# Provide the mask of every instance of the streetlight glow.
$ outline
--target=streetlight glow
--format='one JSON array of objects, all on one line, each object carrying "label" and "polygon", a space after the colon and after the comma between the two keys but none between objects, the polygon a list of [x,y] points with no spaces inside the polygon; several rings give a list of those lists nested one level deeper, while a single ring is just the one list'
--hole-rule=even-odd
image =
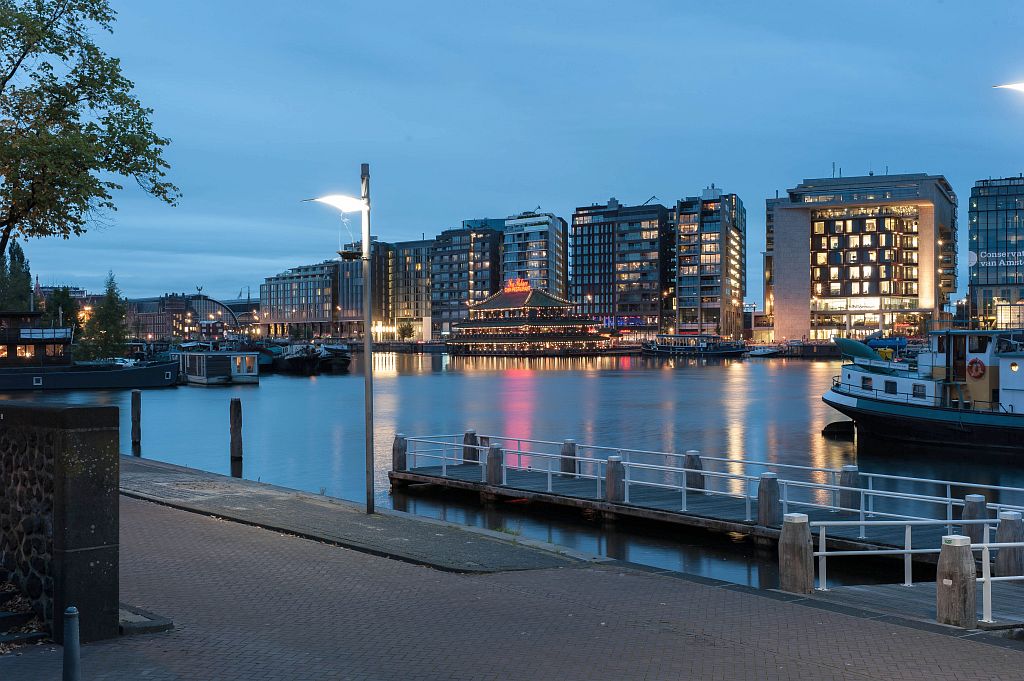
[{"label": "streetlight glow", "polygon": [[993,86],[995,90],[996,89],[1009,89],[1024,92],[1024,82],[1017,83],[1005,84]]},{"label": "streetlight glow", "polygon": [[368,210],[368,203],[362,199],[345,195],[336,194],[332,194],[310,200],[331,206],[344,213],[355,213]]}]

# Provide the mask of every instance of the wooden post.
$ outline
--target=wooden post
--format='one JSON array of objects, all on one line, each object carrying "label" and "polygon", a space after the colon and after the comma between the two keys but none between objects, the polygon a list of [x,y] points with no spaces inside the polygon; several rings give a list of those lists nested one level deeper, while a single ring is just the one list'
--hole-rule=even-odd
[{"label": "wooden post", "polygon": [[[986,499],[983,495],[977,494],[967,494],[964,499],[965,504],[962,515],[962,519],[967,520],[975,520],[988,518],[988,511],[986,507]],[[982,543],[984,535],[984,526],[981,524],[962,525],[962,534],[970,537],[972,543]]]},{"label": "wooden post", "polygon": [[703,469],[699,450],[686,450],[684,457],[684,468],[689,469],[685,474],[686,487],[691,490],[705,490],[705,476],[701,472]]},{"label": "wooden post", "polygon": [[784,516],[784,520],[778,546],[779,568],[779,588],[783,591],[799,594],[808,594],[813,591],[814,581],[813,552],[813,542],[807,514],[789,513]]},{"label": "wooden post", "polygon": [[395,437],[393,444],[392,455],[392,467],[393,471],[407,471],[407,459],[408,443],[404,434],[398,433]]},{"label": "wooden post", "polygon": [[240,398],[232,398],[230,402],[230,453],[231,471],[232,477],[241,477],[242,473],[243,446],[242,443],[242,407]]},{"label": "wooden post", "polygon": [[[859,471],[857,466],[853,465],[843,465],[840,472],[839,483],[839,487],[860,488],[860,484]],[[839,506],[846,509],[860,509],[860,493],[853,490],[844,490],[839,491]]]},{"label": "wooden post", "polygon": [[467,430],[464,435],[463,444],[464,442],[463,455],[463,460],[469,462],[479,462],[479,453],[476,448],[479,444],[479,440],[476,434],[475,430]]},{"label": "wooden post", "polygon": [[781,504],[777,474],[770,472],[766,472],[761,474],[758,490],[758,524],[765,526],[778,526],[781,521]]},{"label": "wooden post", "polygon": [[504,452],[499,443],[491,443],[488,448],[486,463],[486,479],[488,485],[498,486],[503,484],[502,476]]},{"label": "wooden post", "polygon": [[[994,543],[1013,543],[1024,542],[1024,523],[1022,523],[1022,513],[1013,511],[1002,511],[998,514],[999,522]],[[1013,576],[1024,575],[1024,547],[1002,548],[997,550],[994,566],[994,576]]]},{"label": "wooden post", "polygon": [[609,456],[607,460],[605,483],[605,500],[614,503],[622,503],[624,500],[624,494],[625,472],[621,457],[617,456]]},{"label": "wooden post", "polygon": [[564,474],[569,474],[575,476],[578,471],[577,460],[573,457],[577,457],[577,449],[575,440],[571,439],[565,439],[561,447],[560,471]]},{"label": "wooden post", "polygon": [[131,442],[132,454],[135,456],[141,456],[141,391],[136,389],[131,391]]},{"label": "wooden post", "polygon": [[970,548],[971,539],[963,535],[948,535],[943,537],[937,569],[936,584],[936,619],[938,623],[973,629],[977,627],[976,599],[976,574],[974,557]]}]

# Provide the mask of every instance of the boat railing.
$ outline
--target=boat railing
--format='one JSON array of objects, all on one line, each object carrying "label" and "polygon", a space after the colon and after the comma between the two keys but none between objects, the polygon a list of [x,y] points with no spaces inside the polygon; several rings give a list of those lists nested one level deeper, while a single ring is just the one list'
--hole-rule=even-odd
[{"label": "boat railing", "polygon": [[[834,376],[832,380],[832,389],[836,392],[853,396],[865,396],[885,401],[936,407],[943,407],[941,396],[933,396],[915,397],[912,393],[900,392],[893,392],[883,389],[873,388],[865,388],[861,385],[843,382],[841,376]],[[950,408],[959,408],[964,411],[995,412],[1009,414],[1016,413],[997,402],[978,400],[965,400],[961,402],[953,402],[961,406]],[[884,374],[879,374],[879,378],[884,380]]]}]

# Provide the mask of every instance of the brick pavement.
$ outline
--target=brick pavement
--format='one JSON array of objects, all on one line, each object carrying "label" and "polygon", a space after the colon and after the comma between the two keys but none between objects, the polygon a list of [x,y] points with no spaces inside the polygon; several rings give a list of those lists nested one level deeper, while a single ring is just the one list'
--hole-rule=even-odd
[{"label": "brick pavement", "polygon": [[[253,679],[588,679],[928,679],[1019,679],[1024,677],[1024,652],[950,636],[783,602],[739,591],[612,565],[590,565],[472,575],[445,572],[122,497],[122,600],[174,618],[175,631],[88,645],[82,654],[85,680],[134,679],[248,680]],[[0,680],[13,681],[59,679],[60,648],[45,646],[0,659]]]}]

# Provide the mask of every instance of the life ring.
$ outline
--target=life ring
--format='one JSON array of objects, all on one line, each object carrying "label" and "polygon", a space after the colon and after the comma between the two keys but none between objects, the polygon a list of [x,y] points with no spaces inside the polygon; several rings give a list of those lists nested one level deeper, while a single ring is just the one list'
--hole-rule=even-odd
[{"label": "life ring", "polygon": [[979,379],[983,377],[987,368],[981,359],[973,358],[967,363],[967,372],[970,377],[974,379]]}]

